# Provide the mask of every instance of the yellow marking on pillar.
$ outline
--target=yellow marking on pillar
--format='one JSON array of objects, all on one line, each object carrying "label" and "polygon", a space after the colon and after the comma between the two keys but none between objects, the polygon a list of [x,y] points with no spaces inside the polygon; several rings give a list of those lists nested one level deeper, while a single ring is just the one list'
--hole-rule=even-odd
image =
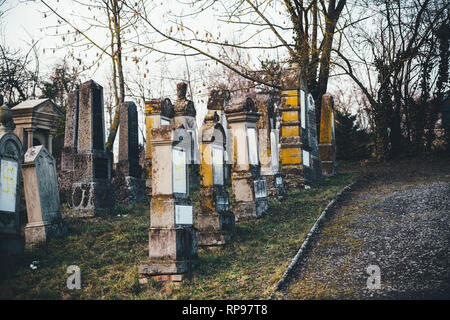
[{"label": "yellow marking on pillar", "polygon": [[299,127],[297,126],[282,126],[282,135],[283,137],[292,136],[299,136]]},{"label": "yellow marking on pillar", "polygon": [[330,111],[333,112],[327,106],[323,106],[321,112],[320,134],[319,144],[320,143],[330,143],[332,142],[331,131],[331,115]]},{"label": "yellow marking on pillar", "polygon": [[298,91],[296,90],[285,90],[287,91],[282,91],[281,95],[282,105],[287,106],[298,106]]},{"label": "yellow marking on pillar", "polygon": [[284,148],[282,149],[281,150],[281,160],[282,164],[301,164],[301,152],[300,148]]},{"label": "yellow marking on pillar", "polygon": [[151,130],[153,127],[153,121],[152,117],[147,116],[146,119],[146,157],[147,159],[151,159],[152,158],[151,137]]},{"label": "yellow marking on pillar", "polygon": [[294,121],[298,121],[299,119],[298,115],[298,111],[283,111],[281,115],[282,119],[283,122]]},{"label": "yellow marking on pillar", "polygon": [[200,167],[201,181],[202,186],[213,186],[213,177],[212,162],[211,147],[205,144],[201,145],[202,158],[202,162]]},{"label": "yellow marking on pillar", "polygon": [[146,115],[150,115],[154,113],[154,111],[153,107],[149,104],[145,104],[145,113]]}]

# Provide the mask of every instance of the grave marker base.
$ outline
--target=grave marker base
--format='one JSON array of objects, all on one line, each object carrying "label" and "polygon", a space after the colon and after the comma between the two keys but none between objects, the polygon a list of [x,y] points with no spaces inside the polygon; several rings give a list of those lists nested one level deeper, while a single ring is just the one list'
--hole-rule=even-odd
[{"label": "grave marker base", "polygon": [[231,238],[229,233],[233,228],[235,224],[235,217],[233,213],[229,212],[215,212],[211,214],[197,214],[197,223],[199,231],[198,236],[198,246],[211,246],[224,245]]},{"label": "grave marker base", "polygon": [[42,221],[33,223],[29,223],[26,225],[24,230],[26,242],[26,245],[28,248],[41,243],[45,243],[49,238],[59,237],[64,236],[67,232],[67,228],[62,220],[58,222],[51,222]]},{"label": "grave marker base", "polygon": [[93,217],[98,213],[110,209],[114,206],[114,200],[112,196],[112,188],[108,181],[98,181],[96,182],[77,182],[73,183],[69,204],[70,208],[67,213],[76,217]]}]

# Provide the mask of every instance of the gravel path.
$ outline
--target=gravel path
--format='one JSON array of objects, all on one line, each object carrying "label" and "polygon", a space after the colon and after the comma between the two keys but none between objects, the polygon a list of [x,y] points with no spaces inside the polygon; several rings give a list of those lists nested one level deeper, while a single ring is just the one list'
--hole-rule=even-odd
[{"label": "gravel path", "polygon": [[[282,290],[284,299],[450,299],[450,167],[446,161],[433,165],[425,161],[406,165],[396,164],[397,169],[378,167],[368,169],[362,182],[350,192],[346,198],[336,209],[331,219],[326,222],[306,259],[297,266],[288,286]],[[374,275],[366,270],[370,266],[372,273],[378,269],[380,273],[379,289]]]}]

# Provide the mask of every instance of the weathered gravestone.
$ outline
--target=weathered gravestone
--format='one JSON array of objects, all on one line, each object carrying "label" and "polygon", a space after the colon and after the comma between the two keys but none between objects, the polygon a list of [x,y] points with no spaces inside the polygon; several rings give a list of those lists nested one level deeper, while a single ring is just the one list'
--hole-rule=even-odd
[{"label": "weathered gravestone", "polygon": [[197,258],[198,246],[197,230],[193,226],[193,207],[189,198],[188,155],[190,145],[189,136],[183,126],[166,125],[151,130],[152,150],[152,195],[150,211],[149,250],[149,260],[141,263],[139,267],[139,272],[142,277],[150,277],[160,281],[182,281],[184,273],[191,271]]},{"label": "weathered gravestone", "polygon": [[280,96],[273,92],[268,93],[264,92],[260,92],[256,94],[256,104],[258,111],[261,115],[257,123],[258,132],[259,150],[261,166],[261,175],[266,178],[268,195],[273,196],[277,195],[280,199],[284,196],[285,192],[283,177],[280,171],[279,158],[279,151],[278,144],[279,138],[278,131],[276,127],[276,120],[275,99]]},{"label": "weathered gravestone", "polygon": [[218,123],[220,123],[225,131],[225,137],[226,143],[224,153],[225,169],[225,179],[229,181],[231,178],[231,167],[233,162],[232,155],[232,145],[231,132],[229,128],[226,116],[224,111],[224,107],[228,104],[231,96],[229,90],[218,89],[214,89],[210,91],[210,92],[207,104],[207,109],[210,110],[215,111],[219,117]]},{"label": "weathered gravestone", "polygon": [[23,147],[27,149],[33,146],[44,145],[50,154],[52,154],[53,136],[57,128],[58,120],[62,117],[63,113],[59,107],[48,98],[41,99],[30,99],[22,102],[12,108],[13,120],[16,125],[14,132],[19,138],[21,140]]},{"label": "weathered gravestone", "polygon": [[199,185],[200,181],[199,166],[199,154],[197,136],[196,114],[196,110],[192,101],[186,98],[187,88],[187,83],[183,82],[177,83],[177,100],[174,106],[175,115],[174,116],[174,124],[179,125],[183,125],[189,136],[188,162],[190,175],[189,178],[191,185]]},{"label": "weathered gravestone", "polygon": [[103,90],[102,86],[91,80],[80,85],[79,94],[76,107],[78,116],[77,127],[78,134],[74,135],[77,141],[73,143],[76,147],[76,151],[73,157],[73,180],[69,202],[70,214],[78,216],[93,216],[97,211],[107,209],[114,206],[114,199],[112,189],[110,184],[112,167],[112,153],[106,150],[105,145]]},{"label": "weathered gravestone", "polygon": [[304,187],[304,174],[302,162],[301,135],[300,128],[302,123],[304,124],[305,120],[304,113],[303,114],[305,103],[305,94],[304,90],[291,89],[293,90],[285,90],[281,92],[281,105],[280,109],[282,122],[281,125],[281,171],[283,175],[286,189]]},{"label": "weathered gravestone", "polygon": [[303,150],[302,152],[303,166],[305,174],[305,182],[310,183],[314,183],[322,178],[322,168],[320,159],[319,159],[317,131],[314,100],[311,94],[308,94],[306,102],[305,111],[305,129],[302,128],[302,138]]},{"label": "weathered gravestone", "polygon": [[260,116],[252,99],[250,98],[240,98],[233,101],[225,107],[226,116],[231,129],[233,140],[233,155],[234,163],[232,175],[232,187],[234,199],[233,210],[237,221],[241,220],[257,218],[261,217],[268,207],[268,202],[266,180],[260,173],[260,164],[258,148],[258,141],[256,123]]},{"label": "weathered gravestone", "polygon": [[68,94],[66,110],[65,132],[63,149],[61,155],[61,167],[58,173],[58,180],[60,191],[60,197],[63,202],[68,202],[71,195],[71,191],[73,182],[74,158],[77,151],[78,133],[78,123],[79,101],[79,91],[78,89]]},{"label": "weathered gravestone", "polygon": [[199,232],[198,237],[198,244],[201,246],[207,246],[224,245],[229,239],[229,231],[234,227],[235,221],[234,214],[229,211],[229,198],[225,188],[224,155],[224,148],[226,143],[225,136],[225,132],[222,126],[218,121],[220,120],[219,115],[211,109],[205,117],[204,124],[202,128],[201,163],[200,171],[201,175],[200,188],[200,211],[197,216],[197,224]]},{"label": "weathered gravestone", "polygon": [[55,160],[43,145],[29,148],[24,156],[24,162],[22,166],[22,173],[27,212],[28,222],[25,228],[25,240],[27,245],[32,245],[46,242],[49,238],[61,236],[65,234],[67,230],[61,218],[61,209],[56,171]]},{"label": "weathered gravestone", "polygon": [[334,130],[334,112],[333,114],[334,105],[333,96],[327,93],[322,96],[321,111],[320,132],[319,155],[322,162],[322,171],[323,175],[332,175],[336,174],[337,163],[336,160],[336,150]]},{"label": "weathered gravestone", "polygon": [[[22,145],[19,139],[13,132],[15,126],[12,120],[12,111],[5,105],[0,106],[0,270],[3,270],[11,262],[12,256],[22,254],[24,249],[24,244],[20,234],[19,209],[21,178],[21,166],[23,157],[22,150]],[[3,99],[0,95],[0,103]]]},{"label": "weathered gravestone", "polygon": [[123,102],[120,107],[120,115],[119,140],[118,161],[116,168],[115,176],[112,182],[115,192],[115,199],[118,204],[128,205],[146,201],[145,186],[145,180],[141,179],[142,172],[139,162],[138,137],[138,119],[137,106],[132,102]]},{"label": "weathered gravestone", "polygon": [[146,192],[151,194],[152,178],[152,155],[151,132],[152,128],[158,128],[162,126],[172,124],[173,120],[174,112],[174,108],[169,98],[161,100],[162,99],[152,99],[145,102],[146,126],[146,149],[144,165],[144,177],[146,181]]}]

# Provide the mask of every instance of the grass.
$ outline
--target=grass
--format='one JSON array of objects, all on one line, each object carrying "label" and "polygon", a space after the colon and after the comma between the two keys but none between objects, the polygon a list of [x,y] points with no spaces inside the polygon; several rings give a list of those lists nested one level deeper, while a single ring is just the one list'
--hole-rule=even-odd
[{"label": "grass", "polygon": [[[327,178],[311,189],[291,191],[282,203],[271,199],[268,213],[261,219],[237,223],[230,242],[225,246],[215,250],[199,249],[198,265],[189,278],[178,284],[149,281],[147,284],[139,284],[138,264],[147,258],[148,250],[149,206],[118,207],[111,213],[90,219],[65,219],[70,233],[64,238],[51,240],[45,245],[29,250],[18,261],[16,266],[7,279],[0,283],[0,298],[5,299],[244,299],[265,299],[269,298],[304,239],[323,209],[339,190],[356,179],[357,173],[343,173],[331,178]],[[68,275],[66,271],[69,265],[78,265],[81,270],[82,290],[69,290],[66,286]],[[198,206],[198,190],[192,193],[194,205]],[[29,266],[35,259],[40,261],[38,268],[34,270]]]}]

